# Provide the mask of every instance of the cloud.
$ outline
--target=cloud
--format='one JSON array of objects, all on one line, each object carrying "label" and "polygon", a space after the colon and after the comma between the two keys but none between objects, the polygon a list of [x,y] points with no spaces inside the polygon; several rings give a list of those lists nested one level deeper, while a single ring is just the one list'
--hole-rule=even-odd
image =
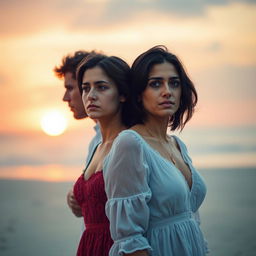
[{"label": "cloud", "polygon": [[56,164],[52,165],[51,164],[49,165],[39,165],[35,166],[27,165],[8,166],[1,167],[0,165],[0,179],[22,179],[29,180],[54,181],[58,181],[56,182],[63,181],[70,181],[74,182],[81,174],[81,170],[78,165],[73,166],[57,165]]},{"label": "cloud", "polygon": [[17,0],[12,0],[8,1],[1,1],[0,4],[1,13],[0,20],[0,34],[10,35],[14,34],[18,34],[31,33],[37,32],[63,24],[63,25],[67,25],[73,15],[77,15],[77,9],[81,6],[82,0],[66,1],[58,0],[48,1],[40,0],[36,1],[30,0],[25,0],[21,2]]},{"label": "cloud", "polygon": [[164,15],[179,16],[184,19],[193,16],[202,15],[209,6],[217,6],[226,5],[234,3],[251,4],[256,4],[256,0],[206,0],[208,1],[200,0],[193,1],[187,0],[104,0],[92,1],[76,0],[72,1],[68,0],[58,0],[46,1],[40,0],[36,1],[30,0],[25,0],[21,2],[17,0],[12,0],[8,1],[0,1],[0,7],[1,11],[0,20],[0,34],[4,35],[8,35],[39,32],[47,29],[60,28],[68,28],[73,30],[80,29],[100,29],[112,26],[116,26],[131,21],[134,17],[139,18],[142,13],[151,13],[152,22],[157,21],[153,15],[159,13]]},{"label": "cloud", "polygon": [[[230,4],[235,3],[239,3],[246,4],[244,3],[256,4],[256,0],[205,0],[197,0],[193,1],[187,0],[150,0],[146,1],[138,0],[111,0],[107,6],[105,11],[101,17],[101,20],[103,24],[130,20],[135,17],[141,13],[150,12],[157,13],[161,13],[166,15],[179,16],[184,19],[193,16],[198,16],[203,14],[208,7],[213,6],[221,6]],[[154,22],[154,16],[152,13],[152,22]]]},{"label": "cloud", "polygon": [[214,52],[212,53],[219,52],[223,47],[223,46],[220,42],[214,41],[213,43],[212,41],[209,45],[208,44],[206,48],[205,46],[205,50],[208,52]]},{"label": "cloud", "polygon": [[8,78],[4,72],[0,72],[0,88],[3,89],[3,88],[8,82]]},{"label": "cloud", "polygon": [[196,80],[200,90],[201,97],[207,101],[210,100],[216,99],[237,102],[237,101],[242,102],[244,101],[244,111],[246,108],[246,101],[255,101],[256,97],[255,80],[256,82],[256,66],[247,66],[225,65],[221,66],[217,66],[213,68],[209,68],[203,72],[197,73],[199,74],[194,73]]}]

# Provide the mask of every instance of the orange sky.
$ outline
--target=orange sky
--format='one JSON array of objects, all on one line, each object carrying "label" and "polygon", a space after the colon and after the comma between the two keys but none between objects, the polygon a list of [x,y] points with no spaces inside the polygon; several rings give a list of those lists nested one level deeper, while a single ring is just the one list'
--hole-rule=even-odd
[{"label": "orange sky", "polygon": [[[255,33],[256,15],[256,3],[244,0],[202,1],[202,3],[186,0],[181,1],[129,0],[116,1],[112,0],[75,0],[71,2],[58,0],[46,1],[41,0],[37,1],[27,0],[21,1],[0,1],[0,38],[1,56],[0,69],[1,97],[1,120],[0,133],[3,143],[0,173],[0,177],[8,176],[6,169],[32,165],[25,161],[21,165],[17,159],[18,154],[16,150],[15,138],[23,133],[33,136],[46,136],[40,130],[40,119],[47,110],[58,109],[65,113],[69,121],[68,132],[76,131],[80,134],[86,130],[88,134],[88,142],[93,133],[91,132],[92,123],[88,121],[74,121],[67,107],[61,100],[63,92],[63,84],[53,74],[52,70],[55,65],[59,66],[62,56],[80,49],[91,50],[101,50],[107,54],[116,55],[122,57],[131,63],[138,54],[157,44],[163,44],[180,57],[195,84],[199,94],[199,102],[196,114],[191,122],[189,127],[256,127],[256,91],[255,87],[256,77],[256,37]],[[44,160],[41,166],[61,166],[61,162],[48,161]],[[83,161],[86,150],[77,152],[77,161]],[[67,138],[63,134],[57,143]],[[83,163],[73,164],[74,160],[70,166],[79,166]],[[11,167],[7,160],[13,158]],[[208,161],[202,159],[199,164]],[[85,148],[88,143],[78,148]]]}]

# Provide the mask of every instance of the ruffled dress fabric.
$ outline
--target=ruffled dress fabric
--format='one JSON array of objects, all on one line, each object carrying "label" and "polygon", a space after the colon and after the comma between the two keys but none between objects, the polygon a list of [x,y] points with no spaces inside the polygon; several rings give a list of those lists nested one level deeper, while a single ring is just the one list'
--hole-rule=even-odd
[{"label": "ruffled dress fabric", "polygon": [[102,171],[94,173],[88,180],[85,180],[83,174],[79,177],[74,187],[74,194],[76,199],[81,207],[85,225],[85,230],[82,234],[77,252],[77,256],[109,256],[109,251],[113,243],[110,233],[109,228],[109,221],[105,213],[105,206],[107,199],[106,194],[104,188],[104,182],[103,178]]},{"label": "ruffled dress fabric", "polygon": [[110,153],[105,159],[103,168],[104,172],[105,188],[108,199],[106,206],[106,211],[107,215],[110,220],[110,230],[114,243],[110,251],[110,256],[122,255],[125,253],[131,253],[138,250],[147,250],[150,256],[204,256],[207,252],[203,235],[199,226],[199,222],[195,220],[194,215],[198,210],[204,199],[206,192],[206,187],[202,177],[194,168],[187,152],[186,146],[181,140],[176,137],[175,138],[180,148],[183,159],[189,167],[192,174],[192,187],[190,189],[182,173],[170,162],[164,158],[156,151],[136,132],[132,130],[127,130],[120,133],[113,144]]}]

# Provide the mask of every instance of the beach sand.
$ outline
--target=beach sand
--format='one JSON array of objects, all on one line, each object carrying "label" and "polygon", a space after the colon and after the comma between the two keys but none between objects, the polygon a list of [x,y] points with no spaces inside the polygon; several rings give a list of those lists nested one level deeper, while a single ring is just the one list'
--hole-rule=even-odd
[{"label": "beach sand", "polygon": [[[0,180],[0,256],[30,256],[34,255],[41,256],[68,256],[75,255],[77,246],[81,232],[82,220],[73,216],[68,208],[66,204],[66,193],[71,187],[73,183],[57,183],[34,181]],[[205,179],[208,189],[207,197],[200,211],[202,223],[202,229],[208,242],[211,252],[208,256],[251,256],[256,255],[256,199],[255,192],[256,168],[246,168],[242,169],[226,169],[202,170],[200,171]]]}]

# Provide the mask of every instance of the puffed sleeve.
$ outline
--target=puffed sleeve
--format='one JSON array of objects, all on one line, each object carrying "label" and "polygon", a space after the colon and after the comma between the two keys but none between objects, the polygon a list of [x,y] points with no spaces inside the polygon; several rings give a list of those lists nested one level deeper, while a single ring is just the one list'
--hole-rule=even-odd
[{"label": "puffed sleeve", "polygon": [[123,255],[123,253],[131,253],[140,250],[147,250],[150,252],[152,249],[144,235],[148,228],[149,216],[149,211],[148,202],[151,197],[151,192],[148,183],[148,168],[145,162],[141,142],[135,135],[128,131],[121,132],[113,144],[110,152],[104,162],[103,168],[104,172],[105,188],[108,199],[106,206],[106,213],[110,221],[110,230],[112,238],[114,242],[109,254],[111,256]]}]

